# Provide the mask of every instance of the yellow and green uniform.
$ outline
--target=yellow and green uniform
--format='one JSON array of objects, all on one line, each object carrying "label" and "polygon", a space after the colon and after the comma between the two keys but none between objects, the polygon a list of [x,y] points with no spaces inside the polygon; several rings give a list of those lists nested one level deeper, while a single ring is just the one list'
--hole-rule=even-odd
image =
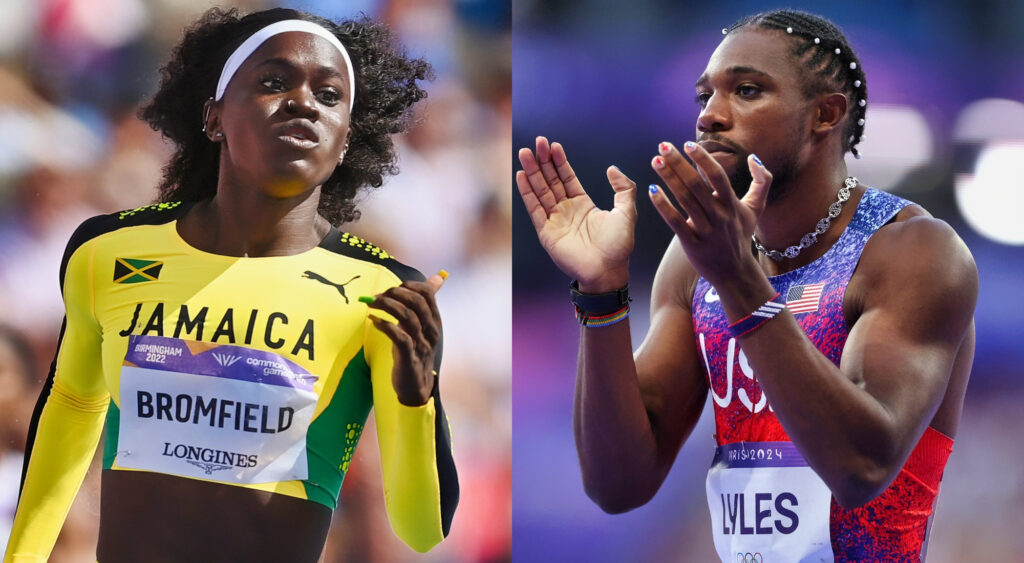
[{"label": "yellow and green uniform", "polygon": [[8,549],[8,556],[48,556],[84,475],[105,423],[104,469],[152,471],[273,492],[336,507],[343,478],[371,407],[375,412],[387,509],[394,531],[415,550],[427,550],[447,535],[458,498],[458,482],[451,454],[449,431],[436,385],[430,400],[420,408],[400,405],[392,385],[393,343],[370,323],[369,310],[357,297],[378,294],[409,279],[424,280],[423,276],[362,239],[333,229],[319,246],[300,254],[276,257],[231,257],[206,253],[189,246],[177,233],[176,222],[188,205],[168,203],[93,218],[83,224],[71,239],[60,272],[66,312],[57,354],[30,435],[24,485]]}]

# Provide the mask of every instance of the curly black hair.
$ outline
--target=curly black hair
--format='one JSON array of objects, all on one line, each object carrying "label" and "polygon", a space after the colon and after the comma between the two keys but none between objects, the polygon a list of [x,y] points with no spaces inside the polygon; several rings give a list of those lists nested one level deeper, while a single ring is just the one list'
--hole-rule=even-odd
[{"label": "curly black hair", "polygon": [[867,81],[861,62],[840,29],[832,22],[822,16],[795,10],[777,10],[746,16],[722,31],[727,34],[737,29],[749,26],[781,31],[796,40],[791,55],[802,63],[804,97],[809,98],[820,93],[838,91],[847,94],[851,103],[849,112],[850,118],[845,129],[842,148],[859,158],[857,147],[863,136],[867,99]]},{"label": "curly black hair", "polygon": [[385,175],[397,174],[396,157],[391,135],[409,130],[413,122],[412,105],[427,95],[417,82],[432,78],[432,69],[425,60],[408,58],[386,26],[365,17],[336,23],[321,17],[295,10],[279,8],[243,15],[236,9],[224,10],[214,8],[207,11],[187,30],[168,63],[161,69],[162,79],[158,90],[150,103],[139,110],[139,117],[176,144],[176,150],[163,172],[158,201],[199,201],[213,198],[217,189],[220,145],[209,140],[202,129],[203,105],[214,93],[221,70],[230,54],[248,37],[263,27],[280,20],[299,19],[319,24],[334,34],[350,54],[356,79],[356,101],[350,116],[351,139],[344,160],[322,186],[318,212],[336,226],[359,219],[354,197],[363,186],[381,187]]}]

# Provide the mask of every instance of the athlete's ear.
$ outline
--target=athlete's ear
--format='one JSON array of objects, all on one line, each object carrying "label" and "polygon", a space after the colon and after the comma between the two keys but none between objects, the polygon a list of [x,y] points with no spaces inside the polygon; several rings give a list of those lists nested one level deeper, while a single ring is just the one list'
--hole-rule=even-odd
[{"label": "athlete's ear", "polygon": [[219,118],[219,113],[221,109],[221,104],[214,101],[212,97],[206,100],[203,107],[203,130],[208,138],[213,142],[220,142],[224,140],[224,134],[221,128]]},{"label": "athlete's ear", "polygon": [[343,163],[345,155],[349,148],[349,142],[351,138],[352,134],[352,130],[353,129],[349,128],[346,137],[345,144],[341,153],[338,160],[339,164]]},{"label": "athlete's ear", "polygon": [[830,132],[840,125],[847,113],[849,102],[845,94],[839,93],[831,93],[820,97],[816,105],[816,118],[812,130],[815,134],[825,134]]}]

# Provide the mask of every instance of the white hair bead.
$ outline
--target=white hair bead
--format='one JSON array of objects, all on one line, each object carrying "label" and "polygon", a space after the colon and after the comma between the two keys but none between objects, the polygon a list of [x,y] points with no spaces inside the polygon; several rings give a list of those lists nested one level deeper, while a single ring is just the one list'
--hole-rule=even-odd
[{"label": "white hair bead", "polygon": [[816,44],[820,44],[820,38],[816,37],[814,39],[814,43]]},{"label": "white hair bead", "polygon": [[787,34],[792,34],[793,32],[793,28],[791,27],[787,27],[786,30]]},{"label": "white hair bead", "polygon": [[867,106],[866,105],[866,100],[862,99],[858,102],[861,107]]},{"label": "white hair bead", "polygon": [[855,62],[851,62],[850,65],[850,69],[852,70],[857,68],[857,63]]},{"label": "white hair bead", "polygon": [[855,80],[854,82],[854,86],[859,88],[861,86],[862,82],[859,80]]},{"label": "white hair bead", "polygon": [[840,48],[836,48],[834,51],[836,55],[842,54]]},{"label": "white hair bead", "polygon": [[866,121],[862,118],[859,118],[857,122],[858,125],[863,126],[865,122]]}]

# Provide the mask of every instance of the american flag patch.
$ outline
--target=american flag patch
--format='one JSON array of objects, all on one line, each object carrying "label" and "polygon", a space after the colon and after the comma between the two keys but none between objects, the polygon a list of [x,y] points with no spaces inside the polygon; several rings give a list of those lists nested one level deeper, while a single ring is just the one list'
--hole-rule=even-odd
[{"label": "american flag patch", "polygon": [[802,285],[792,286],[787,293],[786,305],[792,314],[818,311],[820,299],[825,283],[818,283],[816,284]]}]

